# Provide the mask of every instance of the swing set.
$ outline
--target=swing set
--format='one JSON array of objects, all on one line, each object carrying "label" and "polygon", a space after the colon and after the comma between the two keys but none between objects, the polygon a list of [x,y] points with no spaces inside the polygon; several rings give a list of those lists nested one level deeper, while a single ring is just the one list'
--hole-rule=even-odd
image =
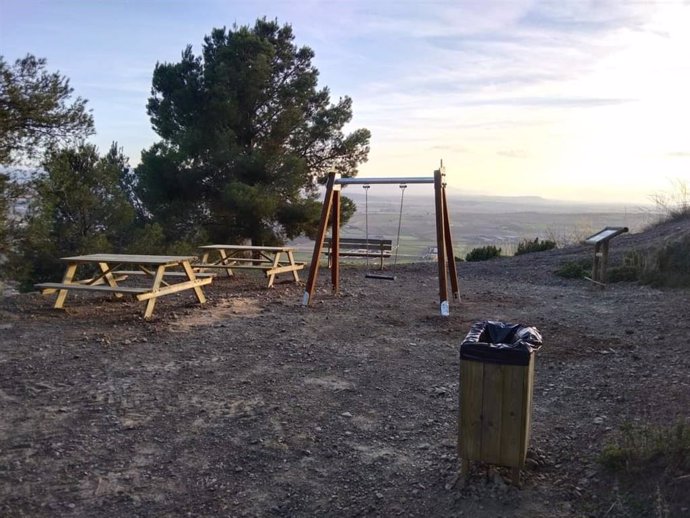
[{"label": "swing set", "polygon": [[441,316],[449,316],[448,287],[449,278],[454,299],[459,299],[458,279],[452,243],[446,195],[446,185],[443,179],[445,175],[442,163],[441,168],[435,171],[433,177],[341,178],[337,173],[330,173],[327,180],[324,200],[307,282],[302,302],[305,306],[309,305],[315,290],[321,252],[323,248],[330,219],[331,227],[331,280],[333,294],[339,291],[339,272],[341,189],[343,185],[362,185],[365,190],[365,223],[366,241],[369,242],[368,207],[368,190],[371,185],[380,184],[398,184],[401,189],[401,197],[396,246],[392,274],[378,274],[369,272],[367,257],[367,278],[390,280],[395,280],[395,272],[400,241],[404,195],[407,184],[434,184],[435,211],[440,309]]}]

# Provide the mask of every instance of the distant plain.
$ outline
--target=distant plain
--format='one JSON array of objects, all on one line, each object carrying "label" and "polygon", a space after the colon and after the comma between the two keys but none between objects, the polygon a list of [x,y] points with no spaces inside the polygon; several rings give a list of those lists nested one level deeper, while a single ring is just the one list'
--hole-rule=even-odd
[{"label": "distant plain", "polygon": [[[472,248],[491,245],[501,248],[503,255],[513,255],[519,242],[526,239],[554,240],[560,246],[577,243],[606,226],[626,226],[633,232],[640,232],[659,217],[651,204],[647,206],[597,203],[580,203],[549,200],[537,197],[468,196],[448,193],[448,203],[454,249],[456,257],[464,257]],[[428,252],[436,245],[434,197],[431,188],[426,186],[409,186],[406,192],[403,204],[398,261],[413,262],[430,259]],[[384,186],[385,194],[368,194],[368,218],[365,209],[367,202],[362,191],[350,188],[342,194],[354,200],[359,210],[341,230],[342,237],[365,238],[368,220],[368,237],[391,239],[396,244],[400,210],[400,193],[396,186],[394,191],[388,186]],[[313,241],[299,239],[293,242],[303,260],[313,251]]]}]

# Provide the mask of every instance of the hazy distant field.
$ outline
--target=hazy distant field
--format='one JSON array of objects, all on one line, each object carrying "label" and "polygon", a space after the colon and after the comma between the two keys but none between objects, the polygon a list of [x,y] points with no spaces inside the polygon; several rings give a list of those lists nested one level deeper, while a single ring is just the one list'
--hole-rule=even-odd
[{"label": "hazy distant field", "polygon": [[[512,255],[518,243],[524,239],[553,239],[560,245],[579,241],[606,226],[628,226],[631,232],[638,232],[655,218],[648,208],[617,206],[598,204],[571,204],[544,200],[536,198],[513,198],[481,197],[465,198],[449,196],[448,201],[453,239],[456,256],[463,256],[474,247],[492,245],[500,247],[505,255]],[[429,247],[434,246],[436,239],[433,192],[428,196],[405,196],[400,242],[399,261],[419,261]],[[398,192],[392,191],[390,197],[369,196],[369,237],[392,239],[395,246],[397,232],[400,200]],[[360,192],[345,193],[358,203],[358,211],[342,230],[342,237],[365,237],[365,220],[364,199]],[[303,259],[311,253],[313,242],[298,239],[295,243]]]}]

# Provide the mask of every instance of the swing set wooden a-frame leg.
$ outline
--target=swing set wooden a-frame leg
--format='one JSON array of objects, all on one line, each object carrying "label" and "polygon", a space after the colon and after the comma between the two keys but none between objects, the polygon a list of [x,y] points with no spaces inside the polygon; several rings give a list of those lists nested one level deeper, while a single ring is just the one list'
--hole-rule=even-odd
[{"label": "swing set wooden a-frame leg", "polygon": [[387,178],[341,178],[335,173],[330,173],[327,180],[324,200],[307,282],[302,302],[305,306],[310,304],[315,290],[320,258],[330,220],[331,232],[331,280],[333,293],[337,293],[339,289],[339,254],[341,202],[340,197],[342,185],[401,184],[434,184],[435,210],[440,310],[442,316],[449,316],[448,284],[449,278],[454,300],[459,298],[459,292],[457,270],[454,256],[446,196],[446,186],[443,180],[444,172],[442,163],[441,168],[435,171],[433,177]]}]

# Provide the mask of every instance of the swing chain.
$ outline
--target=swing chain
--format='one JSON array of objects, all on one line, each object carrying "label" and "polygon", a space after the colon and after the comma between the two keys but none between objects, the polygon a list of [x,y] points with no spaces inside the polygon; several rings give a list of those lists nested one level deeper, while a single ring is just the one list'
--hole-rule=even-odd
[{"label": "swing chain", "polygon": [[369,185],[363,185],[363,189],[365,190],[365,230],[366,252],[365,256],[366,262],[366,272],[369,273],[369,256],[368,252],[369,248],[369,238],[368,215],[369,214],[368,207],[368,193],[371,186]]},{"label": "swing chain", "polygon": [[408,186],[405,184],[400,184],[399,186],[401,190],[401,195],[399,217],[396,242],[396,248],[394,257],[394,261],[392,270],[393,274],[395,274],[400,243],[400,239],[401,229],[403,210],[404,196],[405,190]]}]

